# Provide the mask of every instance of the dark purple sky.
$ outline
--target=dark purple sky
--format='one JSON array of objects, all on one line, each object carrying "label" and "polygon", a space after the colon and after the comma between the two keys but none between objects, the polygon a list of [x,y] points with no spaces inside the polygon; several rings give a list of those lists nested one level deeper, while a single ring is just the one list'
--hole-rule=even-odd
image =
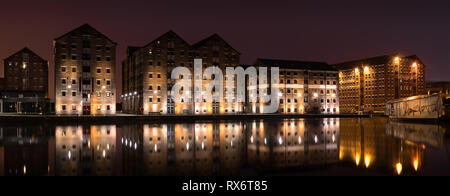
[{"label": "dark purple sky", "polygon": [[5,58],[23,47],[27,46],[43,57],[51,61],[53,39],[85,23],[89,23],[118,43],[118,65],[124,59],[126,46],[131,45],[143,46],[171,28],[188,42],[193,43],[214,33],[218,33],[242,54],[241,64],[251,64],[257,57],[320,61],[333,63],[397,52],[407,55],[416,54],[427,64],[427,80],[449,80],[450,66],[450,1],[442,0],[304,0],[289,1],[281,0],[276,1],[230,0],[182,0],[178,1],[126,0],[2,0],[0,8],[0,59]]}]

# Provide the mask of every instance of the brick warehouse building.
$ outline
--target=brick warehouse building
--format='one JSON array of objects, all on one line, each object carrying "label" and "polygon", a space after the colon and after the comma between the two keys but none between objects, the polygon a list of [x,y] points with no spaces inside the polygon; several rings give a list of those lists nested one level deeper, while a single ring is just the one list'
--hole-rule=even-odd
[{"label": "brick warehouse building", "polygon": [[416,56],[402,56],[398,54],[393,54],[382,56],[364,59],[332,65],[339,70],[339,81],[340,107],[342,113],[375,112],[384,112],[386,102],[393,100],[412,96],[425,94],[425,64]]},{"label": "brick warehouse building", "polygon": [[[285,114],[303,114],[307,113],[324,114],[339,114],[339,107],[338,82],[338,71],[327,63],[319,62],[295,61],[287,60],[258,59],[255,64],[255,68],[262,67],[267,67],[269,72],[270,67],[280,67],[279,93],[278,98],[280,103],[278,113]],[[248,113],[263,113],[262,109],[264,104],[258,102],[256,103],[248,103]],[[247,83],[249,91],[257,86]],[[248,93],[246,93],[250,96],[255,96]],[[268,73],[268,77],[270,77],[270,73]]]},{"label": "brick warehouse building", "polygon": [[[240,53],[229,45],[226,41],[216,34],[204,39],[197,43],[192,45],[185,41],[173,31],[169,31],[143,47],[129,47],[127,51],[127,59],[122,63],[123,69],[123,80],[122,105],[124,113],[139,114],[214,114],[237,113],[243,111],[243,103],[235,103],[229,104],[216,99],[213,103],[206,103],[203,97],[197,96],[204,93],[206,89],[182,89],[180,93],[186,95],[179,103],[175,103],[170,92],[173,86],[180,79],[174,80],[170,79],[172,70],[177,67],[186,67],[194,74],[194,59],[203,59],[203,72],[207,67],[218,66],[223,70],[227,67],[234,67],[239,65],[240,57]],[[203,87],[210,82],[212,78],[205,78],[197,76],[188,78],[193,87],[194,81],[201,80]],[[195,100],[191,98],[195,95]]]},{"label": "brick warehouse building", "polygon": [[56,101],[55,105],[57,114],[73,115],[90,114],[95,115],[99,114],[103,115],[116,114],[116,90],[115,83],[116,43],[89,25],[85,24],[78,28],[65,34],[54,41],[55,79],[55,97]]},{"label": "brick warehouse building", "polygon": [[27,48],[25,48],[4,59],[4,78],[0,79],[0,113],[48,113],[51,109],[51,105],[48,96],[48,73],[49,63],[31,50]]}]

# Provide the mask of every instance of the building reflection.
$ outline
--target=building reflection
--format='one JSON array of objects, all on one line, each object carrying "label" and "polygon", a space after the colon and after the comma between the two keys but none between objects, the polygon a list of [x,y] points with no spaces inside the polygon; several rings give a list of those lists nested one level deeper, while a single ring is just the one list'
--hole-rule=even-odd
[{"label": "building reflection", "polygon": [[52,173],[51,168],[54,163],[55,158],[53,153],[55,148],[54,143],[54,139],[49,135],[48,128],[44,126],[40,126],[36,127],[0,127],[0,176],[44,176]]},{"label": "building reflection", "polygon": [[418,175],[424,164],[426,146],[439,147],[443,146],[444,131],[440,129],[438,125],[426,125],[402,123],[388,122],[388,119],[382,118],[376,118],[374,119],[341,119],[341,137],[340,160],[347,162],[352,162],[357,167],[380,171],[384,174],[389,175]]},{"label": "building reflection", "polygon": [[122,126],[110,125],[92,125],[20,128],[0,127],[0,175],[95,175],[106,176],[110,175],[191,176],[219,176],[256,175],[271,172],[296,172],[332,166],[351,168],[349,175],[356,174],[361,170],[386,175],[420,175],[425,164],[425,153],[427,148],[445,149],[445,130],[442,126],[390,122],[384,118],[369,119],[289,119],[278,121],[225,122],[217,123],[126,125]]},{"label": "building reflection", "polygon": [[[324,165],[338,161],[339,135],[339,119],[324,119],[322,120],[307,121],[301,120],[287,120],[280,122],[270,122],[266,123],[260,122],[254,122],[250,125],[251,129],[248,137],[248,157],[250,165],[258,165],[262,166],[266,169],[273,169],[291,167],[303,167],[319,165]],[[277,130],[275,131],[267,131],[269,130]]]},{"label": "building reflection", "polygon": [[100,175],[102,176],[114,174],[113,169],[115,166],[116,136],[116,126],[57,126],[55,128],[56,150],[56,167],[55,165],[56,174],[64,176],[71,175]]}]

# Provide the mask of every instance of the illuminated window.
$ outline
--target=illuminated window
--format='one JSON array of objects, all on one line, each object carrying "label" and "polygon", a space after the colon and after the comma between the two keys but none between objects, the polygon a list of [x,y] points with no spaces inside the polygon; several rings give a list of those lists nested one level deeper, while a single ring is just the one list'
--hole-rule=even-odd
[{"label": "illuminated window", "polygon": [[102,110],[101,109],[101,105],[98,105],[97,108],[98,111]]},{"label": "illuminated window", "polygon": [[75,111],[77,110],[77,105],[72,105],[72,110]]}]

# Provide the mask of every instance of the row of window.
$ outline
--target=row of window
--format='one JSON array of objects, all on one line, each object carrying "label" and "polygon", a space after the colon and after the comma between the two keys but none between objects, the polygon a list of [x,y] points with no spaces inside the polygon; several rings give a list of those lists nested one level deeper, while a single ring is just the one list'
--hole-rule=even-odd
[{"label": "row of window", "polygon": [[[67,67],[65,66],[61,66],[61,71],[62,73],[66,73],[67,71]],[[76,66],[72,66],[71,68],[71,72],[75,73],[77,72],[77,68]],[[105,73],[110,74],[111,72],[111,68],[105,68]],[[102,67],[101,69],[100,67],[96,69],[97,71],[97,73],[102,73]]]},{"label": "row of window", "polygon": [[[67,79],[66,78],[62,78],[61,80],[61,84],[64,85],[68,84],[67,83]],[[111,84],[111,80],[110,79],[106,79],[108,80],[105,80],[105,84],[108,86],[112,85]],[[71,82],[72,85],[76,85],[77,84],[77,80],[76,79],[72,79]],[[97,79],[96,82],[97,85],[101,85],[101,79]]]},{"label": "row of window", "polygon": [[[73,60],[78,60],[78,55],[74,54],[72,54],[70,59]],[[61,57],[62,60],[66,60],[67,59],[67,55],[66,54],[62,54]],[[86,55],[83,55],[83,58],[81,59],[86,60],[90,60],[90,57]],[[111,60],[111,58],[112,57],[109,56],[105,57],[105,60],[108,62],[112,61]],[[97,56],[96,59],[96,61],[102,61],[102,58],[99,56]]]},{"label": "row of window", "polygon": [[[107,52],[111,51],[111,47],[110,46],[106,46],[104,47],[100,45],[97,45],[96,48],[97,51],[101,51],[104,48]],[[74,43],[73,44],[69,44],[71,45],[71,49],[74,50],[78,48],[78,44]],[[62,49],[66,49],[67,47],[67,45],[63,43],[63,44],[60,45]]]},{"label": "row of window", "polygon": [[[66,111],[68,110],[67,105],[61,105],[61,109],[62,111]],[[72,111],[77,111],[77,105],[75,104],[73,104],[71,108]],[[111,106],[110,105],[106,105],[105,108],[108,112],[109,111],[111,110]],[[103,109],[102,105],[97,105],[97,110],[100,111]]]},{"label": "row of window", "polygon": [[[67,96],[67,92],[68,91],[65,90],[61,91],[61,95],[62,97],[66,97]],[[96,95],[98,96],[96,97],[100,97],[102,96],[102,92],[98,91],[97,91]],[[77,91],[72,91],[72,96],[75,97],[77,96]],[[109,91],[105,93],[106,95],[106,97],[111,97],[111,91],[110,93]]]}]

